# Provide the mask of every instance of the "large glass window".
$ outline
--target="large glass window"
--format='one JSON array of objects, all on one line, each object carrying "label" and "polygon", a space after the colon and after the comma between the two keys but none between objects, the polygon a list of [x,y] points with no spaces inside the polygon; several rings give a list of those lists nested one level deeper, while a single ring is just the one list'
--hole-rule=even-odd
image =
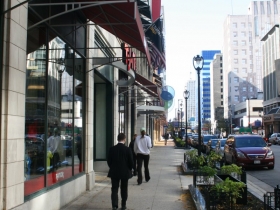
[{"label": "large glass window", "polygon": [[[84,60],[71,48],[61,39],[52,35],[46,36],[47,31],[37,29],[28,33],[28,39],[29,43],[28,48],[26,82],[26,110],[25,133],[25,196],[69,178],[83,171],[83,114],[82,114],[84,86]],[[42,40],[42,37],[49,37],[49,40]],[[39,33],[41,35],[36,37]]]}]

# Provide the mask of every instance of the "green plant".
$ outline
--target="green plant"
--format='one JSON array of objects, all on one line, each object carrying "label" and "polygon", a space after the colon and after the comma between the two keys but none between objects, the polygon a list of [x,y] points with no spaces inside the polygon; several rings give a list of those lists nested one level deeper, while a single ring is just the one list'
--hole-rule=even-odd
[{"label": "green plant", "polygon": [[215,167],[216,162],[218,162],[222,160],[222,156],[221,155],[216,153],[213,151],[211,151],[209,155],[206,157],[207,163],[207,165],[211,167]]},{"label": "green plant", "polygon": [[226,174],[236,173],[237,174],[242,174],[242,167],[240,167],[235,164],[230,164],[232,165],[225,165],[221,167],[221,173]]},{"label": "green plant", "polygon": [[187,157],[188,156],[187,160],[192,163],[194,167],[199,168],[203,165],[206,161],[204,157],[205,156],[200,155],[199,157],[197,149],[192,149],[194,150],[190,150],[186,152]]},{"label": "green plant", "polygon": [[206,174],[205,179],[205,183],[206,181],[209,185],[210,181],[211,176],[212,177],[217,173],[217,169],[213,168],[209,166],[203,166],[200,168],[200,172],[202,172],[205,176]]},{"label": "green plant", "polygon": [[180,147],[184,147],[185,145],[185,141],[184,141],[181,139],[177,137],[174,138],[174,144],[175,142],[176,146]]},{"label": "green plant", "polygon": [[229,177],[224,180],[224,181],[217,184],[212,187],[211,190],[217,191],[216,192],[219,197],[222,194],[226,194],[226,195],[231,197],[232,198],[232,202],[235,203],[237,198],[241,197],[241,193],[243,192],[243,187],[244,189],[245,185],[243,182],[236,182],[229,179]]}]

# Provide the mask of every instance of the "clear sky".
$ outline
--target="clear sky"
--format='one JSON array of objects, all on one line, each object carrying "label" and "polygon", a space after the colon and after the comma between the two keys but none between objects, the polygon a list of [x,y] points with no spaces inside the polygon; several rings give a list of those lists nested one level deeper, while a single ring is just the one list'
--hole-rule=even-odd
[{"label": "clear sky", "polygon": [[166,45],[167,85],[172,86],[175,90],[175,106],[169,109],[168,120],[174,118],[175,114],[175,107],[177,107],[178,99],[183,99],[183,93],[187,81],[191,78],[196,80],[196,73],[193,68],[192,60],[195,55],[199,54],[203,50],[222,50],[223,40],[223,24],[228,14],[229,15],[244,15],[248,14],[248,7],[251,1],[249,0],[162,0],[162,5],[164,6],[166,41]]}]

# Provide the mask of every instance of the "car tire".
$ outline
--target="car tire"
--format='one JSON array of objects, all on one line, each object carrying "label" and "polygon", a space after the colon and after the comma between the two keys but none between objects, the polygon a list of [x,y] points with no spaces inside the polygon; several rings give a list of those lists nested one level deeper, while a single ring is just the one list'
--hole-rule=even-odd
[{"label": "car tire", "polygon": [[270,170],[274,169],[274,165],[272,166],[268,166],[269,171]]}]

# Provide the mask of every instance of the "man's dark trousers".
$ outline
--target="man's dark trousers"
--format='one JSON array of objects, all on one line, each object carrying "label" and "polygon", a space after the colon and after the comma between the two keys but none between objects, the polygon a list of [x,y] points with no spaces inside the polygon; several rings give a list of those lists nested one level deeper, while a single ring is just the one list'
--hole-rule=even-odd
[{"label": "man's dark trousers", "polygon": [[146,155],[140,154],[138,152],[137,157],[137,167],[138,177],[138,181],[137,179],[138,184],[141,184],[142,182],[142,164],[144,160],[144,166],[145,180],[148,182],[150,179],[149,169],[148,167],[150,155]]},{"label": "man's dark trousers", "polygon": [[117,207],[118,205],[118,195],[119,183],[121,183],[120,190],[121,188],[121,196],[122,200],[121,204],[123,208],[124,207],[126,206],[126,202],[128,197],[128,190],[127,192],[128,186],[128,179],[117,179],[111,178],[112,185],[111,192],[112,192],[111,195],[112,205],[113,207]]}]

